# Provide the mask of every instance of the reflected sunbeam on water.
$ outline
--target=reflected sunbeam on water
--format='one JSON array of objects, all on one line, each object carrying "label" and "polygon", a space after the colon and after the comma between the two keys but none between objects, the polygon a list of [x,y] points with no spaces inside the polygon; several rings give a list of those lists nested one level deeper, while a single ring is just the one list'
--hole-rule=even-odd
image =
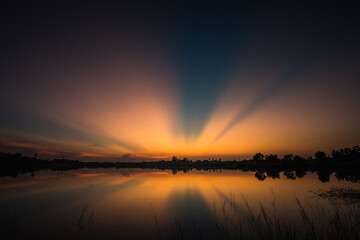
[{"label": "reflected sunbeam on water", "polygon": [[[359,183],[338,180],[332,174],[328,182],[321,182],[315,174],[309,174],[295,180],[287,177],[288,173],[280,173],[279,178],[266,178],[261,181],[254,176],[255,172],[246,172],[226,170],[218,172],[191,171],[185,174],[180,172],[173,174],[169,171],[159,171],[127,169],[83,169],[61,172],[40,171],[33,177],[25,174],[15,178],[0,178],[0,226],[2,236],[15,239],[76,239],[81,238],[92,239],[221,239],[239,228],[240,221],[236,220],[239,216],[251,222],[251,216],[260,213],[260,221],[265,212],[273,209],[274,203],[289,216],[296,216],[299,206],[297,198],[306,211],[319,207],[326,211],[334,207],[334,203],[326,199],[315,197],[314,193],[323,190],[341,188],[359,189]],[[234,236],[240,236],[238,231]]]},{"label": "reflected sunbeam on water", "polygon": [[[188,236],[197,235],[205,237],[207,239],[215,239],[213,229],[209,228],[210,223],[213,221],[210,209],[201,192],[197,187],[193,186],[186,185],[186,186],[175,187],[172,191],[167,201],[168,205],[167,207],[173,216],[176,216],[173,221],[171,221],[175,227],[175,231],[178,231],[180,235]],[[168,229],[170,229],[174,226],[169,226]]]}]

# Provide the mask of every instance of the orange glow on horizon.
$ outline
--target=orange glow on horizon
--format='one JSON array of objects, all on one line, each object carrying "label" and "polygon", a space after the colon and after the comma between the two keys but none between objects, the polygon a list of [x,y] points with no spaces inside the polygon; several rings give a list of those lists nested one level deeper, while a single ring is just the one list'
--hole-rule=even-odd
[{"label": "orange glow on horizon", "polygon": [[144,176],[149,175],[168,175],[168,173],[166,172],[140,172],[138,173],[130,173],[129,176],[134,177]]},{"label": "orange glow on horizon", "polygon": [[80,174],[76,174],[76,176],[81,178],[92,177],[101,176],[105,174],[103,173],[84,173]]},{"label": "orange glow on horizon", "polygon": [[[349,107],[353,103],[351,94],[345,95],[346,86],[340,93],[335,91],[342,86],[327,88],[322,84],[314,85],[313,79],[326,79],[330,81],[342,75],[346,76],[346,72],[335,75],[330,72],[322,73],[316,66],[301,75],[290,85],[265,100],[261,97],[283,73],[285,67],[281,64],[273,69],[265,69],[263,73],[235,73],[227,79],[229,83],[220,94],[211,112],[202,125],[199,135],[193,139],[187,138],[182,111],[181,91],[177,81],[178,77],[167,57],[151,52],[144,53],[135,50],[130,59],[125,58],[115,59],[110,67],[105,64],[85,72],[77,71],[51,76],[63,83],[63,92],[50,85],[45,87],[46,101],[39,95],[31,96],[31,100],[20,106],[45,121],[55,133],[50,134],[46,131],[31,131],[8,129],[0,129],[1,137],[0,147],[14,151],[31,150],[45,157],[49,156],[70,158],[97,157],[104,160],[121,161],[148,159],[168,159],[174,155],[180,158],[187,157],[191,159],[203,158],[226,158],[230,159],[249,158],[257,152],[270,153],[281,155],[291,153],[306,156],[312,155],[318,150],[330,153],[331,150],[358,145],[360,141],[360,128],[356,127],[360,116]],[[261,83],[243,87],[239,82],[239,79]]]},{"label": "orange glow on horizon", "polygon": [[41,146],[30,143],[17,141],[1,141],[0,144],[0,146],[11,147],[17,147],[26,148],[35,149],[39,149],[43,148]]},{"label": "orange glow on horizon", "polygon": [[133,154],[135,155],[130,155],[130,157],[135,158],[139,158],[154,159],[165,159],[170,157],[168,155],[156,156],[143,155],[139,154]]},{"label": "orange glow on horizon", "polygon": [[85,157],[105,157],[105,155],[93,153],[81,153],[78,155]]}]

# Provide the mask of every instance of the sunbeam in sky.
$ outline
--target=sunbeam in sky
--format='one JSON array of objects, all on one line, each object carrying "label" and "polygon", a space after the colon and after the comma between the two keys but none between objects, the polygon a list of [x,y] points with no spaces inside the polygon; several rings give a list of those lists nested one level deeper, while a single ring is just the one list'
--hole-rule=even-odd
[{"label": "sunbeam in sky", "polygon": [[30,154],[38,153],[40,158],[57,157],[106,159],[110,161],[158,159],[168,159],[174,156],[197,158],[220,157],[231,159],[250,156],[259,151],[282,154],[290,152],[312,156],[316,149],[329,150],[358,144],[360,140],[360,94],[360,41],[358,12],[349,5],[338,3],[309,7],[290,4],[277,5],[269,4],[258,6],[250,4],[194,4],[178,3],[134,5],[125,3],[115,6],[80,5],[62,6],[43,5],[38,7],[30,3],[23,5],[8,4],[1,9],[3,36],[1,41],[0,102],[0,151]]}]

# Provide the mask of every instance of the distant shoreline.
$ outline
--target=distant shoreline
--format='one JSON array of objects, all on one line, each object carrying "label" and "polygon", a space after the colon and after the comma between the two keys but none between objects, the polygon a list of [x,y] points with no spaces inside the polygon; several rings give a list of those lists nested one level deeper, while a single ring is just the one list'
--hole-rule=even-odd
[{"label": "distant shoreline", "polygon": [[329,180],[331,174],[334,173],[340,179],[355,182],[360,181],[360,148],[356,146],[352,148],[346,148],[332,151],[331,156],[327,156],[322,152],[317,152],[314,158],[304,158],[290,154],[286,155],[281,159],[274,155],[270,154],[265,156],[260,153],[255,154],[252,160],[232,161],[221,161],[221,159],[205,160],[201,160],[193,161],[186,158],[182,159],[178,159],[174,156],[171,161],[160,160],[162,161],[136,162],[83,162],[75,160],[62,159],[44,160],[38,159],[36,155],[32,157],[23,156],[19,153],[14,154],[8,153],[0,153],[0,177],[8,176],[13,177],[26,173],[34,173],[41,170],[47,170],[60,171],[73,170],[85,168],[130,168],[147,169],[170,170],[175,174],[180,171],[185,173],[192,170],[215,171],[224,169],[232,170],[253,171],[259,180],[263,180],[267,177],[274,178],[279,178],[279,173],[283,172],[286,177],[292,179],[301,178],[308,172],[315,172],[319,175],[319,179],[325,182]]}]

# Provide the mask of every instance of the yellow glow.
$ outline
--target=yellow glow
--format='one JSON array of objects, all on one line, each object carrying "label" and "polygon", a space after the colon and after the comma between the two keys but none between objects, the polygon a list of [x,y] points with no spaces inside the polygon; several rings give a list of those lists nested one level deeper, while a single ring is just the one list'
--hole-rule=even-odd
[{"label": "yellow glow", "polygon": [[[228,158],[249,157],[260,151],[264,153],[285,154],[289,153],[311,155],[317,150],[328,151],[335,148],[350,147],[360,142],[359,128],[355,128],[359,116],[346,106],[347,101],[340,102],[334,98],[336,87],[326,88],[322,85],[314,85],[310,79],[324,77],[324,74],[313,68],[311,74],[300,76],[300,79],[262,102],[261,97],[282,74],[283,66],[276,69],[266,69],[261,73],[256,72],[245,75],[234,73],[227,88],[223,91],[197,139],[187,139],[182,124],[182,101],[176,75],[166,57],[162,56],[154,60],[148,56],[158,55],[154,53],[141,54],[137,52],[129,59],[120,59],[114,62],[112,67],[101,66],[97,69],[86,72],[73,72],[57,76],[58,80],[67,83],[62,90],[47,88],[47,100],[33,95],[31,103],[23,105],[27,110],[59,126],[66,134],[60,131],[51,135],[46,132],[0,129],[3,137],[0,146],[14,149],[21,148],[32,148],[43,156],[52,155],[68,156],[72,158],[93,157],[108,157],[116,160],[124,155],[134,159],[168,159],[175,155],[179,157],[199,158],[218,157],[224,156]],[[241,85],[237,79],[245,79],[247,83],[255,80],[256,84]],[[232,121],[244,112],[244,117],[231,125]],[[329,72],[326,76],[331,82],[332,76]],[[229,124],[232,126],[221,135]],[[342,100],[347,98],[343,95],[338,95]]]}]

